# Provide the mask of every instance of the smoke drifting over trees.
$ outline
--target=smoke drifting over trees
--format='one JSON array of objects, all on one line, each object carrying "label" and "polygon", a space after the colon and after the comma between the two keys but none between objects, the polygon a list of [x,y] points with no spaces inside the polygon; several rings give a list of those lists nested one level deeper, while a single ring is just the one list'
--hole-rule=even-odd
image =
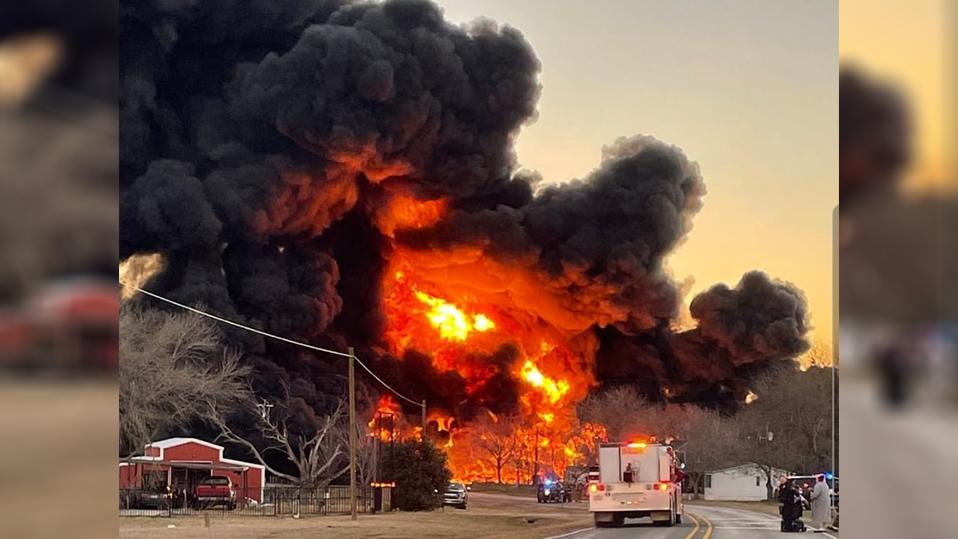
[{"label": "smoke drifting over trees", "polygon": [[[457,373],[438,372],[411,349],[403,360],[386,351],[381,285],[388,262],[400,253],[436,274],[468,281],[465,265],[498,281],[501,289],[476,292],[514,316],[574,342],[584,369],[595,370],[597,382],[634,384],[646,398],[683,398],[740,401],[752,376],[771,362],[793,358],[807,348],[805,302],[800,290],[758,272],[748,273],[736,288],[714,287],[691,302],[697,328],[677,335],[668,329],[680,310],[681,290],[664,269],[663,260],[686,237],[706,190],[699,168],[680,149],[648,136],[623,137],[606,148],[599,167],[582,179],[546,184],[541,178],[518,172],[513,142],[523,124],[535,120],[540,64],[519,30],[484,20],[463,27],[447,23],[436,5],[422,0],[393,0],[382,3],[279,0],[248,2],[218,0],[198,3],[146,1],[122,8],[121,257],[162,252],[166,268],[147,284],[152,290],[272,332],[341,348],[353,345],[407,392],[440,400],[470,398],[451,389],[436,395],[437,387],[462,388]],[[341,364],[251,336],[229,334],[243,345],[258,374],[258,389],[269,392],[289,379],[295,395],[321,411],[341,389]],[[517,401],[514,378],[516,354],[505,346],[488,360],[502,394],[485,398],[502,409]]]}]

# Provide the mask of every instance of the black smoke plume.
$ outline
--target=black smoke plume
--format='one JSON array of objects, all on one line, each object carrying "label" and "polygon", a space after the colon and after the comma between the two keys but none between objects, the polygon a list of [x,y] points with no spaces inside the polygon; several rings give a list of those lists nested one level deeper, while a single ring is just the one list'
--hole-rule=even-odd
[{"label": "black smoke plume", "polygon": [[[531,47],[516,29],[484,20],[460,27],[445,21],[439,8],[427,0],[390,0],[382,3],[310,0],[171,2],[144,0],[121,7],[121,257],[159,252],[166,258],[165,270],[148,284],[151,289],[269,331],[341,349],[352,345],[404,391],[469,415],[471,398],[505,412],[519,392],[511,375],[518,351],[507,344],[485,360],[499,372],[479,395],[465,395],[456,374],[436,372],[422,351],[408,351],[403,359],[390,357],[383,342],[382,274],[393,248],[451,257],[464,245],[477,248],[500,269],[527,274],[537,301],[526,304],[532,318],[573,335],[588,336],[599,345],[595,367],[599,382],[634,384],[649,396],[661,396],[663,386],[676,396],[740,399],[747,377],[762,364],[794,357],[807,347],[804,299],[795,288],[752,272],[734,289],[717,286],[691,302],[697,329],[675,334],[668,327],[678,314],[681,293],[663,265],[664,257],[683,241],[706,192],[699,170],[679,149],[648,136],[624,137],[605,149],[599,168],[581,179],[555,184],[518,171],[513,143],[522,125],[535,119],[540,65]],[[297,396],[318,409],[342,389],[342,362],[228,330],[258,368],[257,388],[267,394],[290,380]],[[382,226],[384,202],[396,196],[448,202],[448,214],[435,225],[415,230]]]}]

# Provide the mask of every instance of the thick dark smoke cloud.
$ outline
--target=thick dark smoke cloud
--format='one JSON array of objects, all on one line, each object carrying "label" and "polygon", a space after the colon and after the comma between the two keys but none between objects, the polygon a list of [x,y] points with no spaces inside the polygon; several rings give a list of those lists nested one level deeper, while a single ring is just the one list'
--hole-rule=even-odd
[{"label": "thick dark smoke cloud", "polygon": [[[529,270],[539,274],[544,286],[559,299],[563,311],[578,313],[591,325],[618,324],[627,333],[650,328],[677,315],[679,294],[676,285],[663,269],[663,259],[685,236],[691,227],[691,217],[701,208],[705,187],[696,163],[690,162],[680,150],[646,135],[620,139],[605,149],[601,166],[583,179],[545,187],[533,197],[530,190],[527,198],[513,197],[517,207],[501,204],[491,209],[466,209],[453,212],[449,219],[428,230],[412,231],[398,236],[401,244],[419,249],[448,250],[464,245],[482,246],[487,254],[510,265],[526,263]],[[538,312],[547,319],[554,313]]]},{"label": "thick dark smoke cloud", "polygon": [[282,134],[301,148],[362,174],[371,182],[402,175],[427,194],[470,195],[484,191],[493,180],[510,174],[515,160],[510,142],[517,128],[534,114],[539,87],[536,78],[539,63],[520,33],[510,28],[500,29],[490,22],[477,23],[467,32],[447,24],[436,7],[423,2],[397,1],[374,7],[359,4],[338,10],[326,24],[309,27],[289,52],[269,54],[259,62],[242,64],[227,89],[229,112],[247,128]]},{"label": "thick dark smoke cloud", "polygon": [[690,306],[691,315],[698,323],[698,330],[704,338],[712,340],[729,352],[732,363],[736,366],[784,357],[794,357],[806,351],[810,347],[805,338],[808,328],[805,297],[803,293],[793,285],[773,280],[762,272],[755,271],[745,274],[736,287],[731,289],[722,283],[695,297]]},{"label": "thick dark smoke cloud", "polygon": [[[398,189],[422,197],[449,196],[498,197],[516,165],[511,142],[521,124],[533,118],[538,91],[538,60],[517,30],[481,21],[463,29],[445,22],[439,9],[429,2],[400,0],[380,4],[337,1],[260,1],[215,0],[208,2],[140,2],[122,7],[121,187],[121,258],[140,253],[163,252],[167,269],[150,286],[171,296],[282,334],[335,345],[374,343],[382,324],[376,287],[385,243],[373,233],[349,234],[339,223],[350,224],[353,231],[372,230],[365,224],[376,205],[358,202]],[[232,335],[252,353],[257,364],[282,363],[284,376],[314,380],[323,375],[322,360],[282,359],[301,355],[249,336]]]},{"label": "thick dark smoke cloud", "polygon": [[130,187],[123,192],[120,207],[121,219],[120,240],[126,254],[135,249],[146,251],[178,250],[194,247],[218,248],[222,226],[204,192],[203,184],[195,175],[195,167],[191,164],[173,160],[157,160],[149,165],[146,173],[136,179]]},{"label": "thick dark smoke cloud", "polygon": [[310,340],[323,333],[342,308],[342,300],[335,289],[340,276],[336,260],[320,250],[312,250],[307,246],[291,249],[232,244],[223,255],[225,272],[228,277],[231,296],[238,308],[260,327],[272,333]]},{"label": "thick dark smoke cloud", "polygon": [[[793,285],[772,278],[758,270],[744,275],[734,288],[719,284],[696,296],[691,303],[690,312],[698,327],[678,333],[671,332],[666,325],[634,335],[627,335],[613,327],[599,332],[601,345],[597,358],[597,376],[608,383],[636,385],[648,399],[668,398],[715,405],[741,401],[748,390],[748,381],[756,374],[775,363],[797,357],[809,349],[807,334],[809,325],[804,294]],[[643,373],[636,383],[636,373]]]},{"label": "thick dark smoke cloud", "polygon": [[[605,151],[602,166],[583,181],[547,188],[524,210],[531,238],[541,249],[539,264],[551,275],[566,277],[565,291],[570,297],[594,299],[593,290],[613,291],[611,297],[600,292],[599,299],[627,309],[627,318],[621,320],[628,329],[653,327],[658,320],[675,317],[677,313],[677,289],[662,267],[663,258],[690,231],[692,215],[700,209],[705,189],[697,164],[688,161],[680,150],[646,135],[620,139]],[[607,311],[607,305],[593,306]]]},{"label": "thick dark smoke cloud", "polygon": [[[156,0],[125,4],[121,10],[121,258],[140,253],[164,253],[167,268],[148,285],[154,290],[270,331],[339,348],[353,344],[364,357],[378,357],[384,375],[403,389],[468,415],[474,403],[500,410],[516,402],[515,347],[507,344],[484,360],[500,372],[478,394],[464,395],[458,373],[438,373],[420,352],[408,351],[405,358],[388,358],[382,338],[384,323],[379,284],[393,248],[452,256],[458,247],[477,246],[498,266],[531,276],[532,293],[550,297],[549,307],[528,306],[534,317],[573,336],[594,333],[600,344],[597,369],[600,381],[637,384],[650,394],[667,385],[694,395],[736,385],[751,367],[802,352],[806,328],[802,295],[790,287],[750,273],[736,289],[714,288],[692,302],[698,329],[673,336],[667,325],[678,315],[680,292],[663,265],[664,257],[683,241],[706,192],[698,166],[675,147],[647,136],[624,137],[605,149],[599,168],[582,179],[556,184],[517,170],[513,141],[522,125],[535,119],[540,65],[531,47],[517,30],[482,20],[463,27],[448,24],[435,4],[422,0],[393,0],[382,3],[292,0],[173,2]],[[297,397],[318,410],[341,389],[341,362],[232,332],[260,373],[256,388],[269,393],[290,380]],[[448,202],[448,213],[438,224],[419,230],[386,229],[381,223],[386,202],[398,196]]]},{"label": "thick dark smoke cloud", "polygon": [[404,387],[417,388],[416,397],[425,398],[432,408],[441,409],[445,414],[453,416],[462,421],[469,421],[481,410],[487,409],[497,414],[502,413],[514,412],[520,393],[520,383],[511,374],[520,358],[520,352],[513,344],[505,344],[491,354],[476,354],[477,359],[499,371],[472,393],[466,391],[467,380],[455,371],[439,372],[434,368],[428,355],[414,350],[407,351],[400,361],[383,363],[383,374]]}]

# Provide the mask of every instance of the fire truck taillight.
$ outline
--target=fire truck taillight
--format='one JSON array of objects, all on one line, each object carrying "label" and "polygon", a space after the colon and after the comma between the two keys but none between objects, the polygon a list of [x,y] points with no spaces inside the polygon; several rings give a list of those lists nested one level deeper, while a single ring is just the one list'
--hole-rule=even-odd
[{"label": "fire truck taillight", "polygon": [[626,445],[630,448],[635,448],[644,449],[648,446],[645,442],[633,442]]},{"label": "fire truck taillight", "polygon": [[669,488],[669,483],[665,482],[661,483],[655,483],[654,488],[656,490],[663,491],[667,491]]}]

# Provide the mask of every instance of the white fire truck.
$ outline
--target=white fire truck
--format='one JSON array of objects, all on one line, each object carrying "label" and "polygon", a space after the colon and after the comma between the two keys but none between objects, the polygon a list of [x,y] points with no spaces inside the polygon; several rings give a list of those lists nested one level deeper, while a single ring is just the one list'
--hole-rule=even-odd
[{"label": "white fire truck", "polygon": [[656,525],[671,526],[682,521],[684,513],[681,490],[681,480],[684,476],[672,446],[649,442],[601,443],[599,449],[599,480],[589,485],[589,509],[594,515],[595,525],[599,527],[612,526],[621,526],[626,518],[650,517]]}]

